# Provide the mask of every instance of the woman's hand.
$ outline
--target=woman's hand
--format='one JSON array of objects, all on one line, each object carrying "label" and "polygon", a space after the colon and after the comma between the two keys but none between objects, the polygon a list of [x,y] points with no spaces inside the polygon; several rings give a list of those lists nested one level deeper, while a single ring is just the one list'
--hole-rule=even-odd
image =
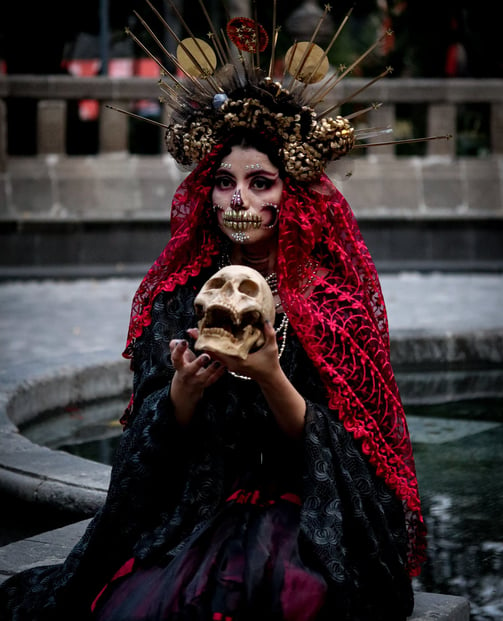
[{"label": "woman's hand", "polygon": [[[262,379],[269,377],[273,374],[281,371],[278,358],[278,349],[275,331],[272,325],[267,321],[264,328],[265,342],[261,348],[255,352],[249,354],[245,360],[237,356],[232,356],[214,352],[209,352],[210,356],[232,372],[252,378],[260,384]],[[197,330],[189,330],[188,333],[195,338],[197,338]]]},{"label": "woman's hand", "polygon": [[[235,356],[228,356],[211,352],[211,356],[229,370],[235,373],[249,377],[258,383],[279,426],[289,437],[299,438],[303,432],[306,404],[304,399],[293,386],[284,373],[279,363],[278,348],[275,330],[270,322],[266,322],[264,332],[266,340],[263,346],[257,351],[252,353],[244,360]],[[197,337],[197,331],[188,331],[192,336]]]},{"label": "woman's hand", "polygon": [[197,356],[189,349],[187,341],[174,339],[169,342],[172,363],[175,370],[171,386],[170,396],[175,409],[175,416],[182,425],[190,422],[196,407],[206,388],[218,380],[225,373],[225,368],[217,361],[212,361],[209,355],[205,353]]}]

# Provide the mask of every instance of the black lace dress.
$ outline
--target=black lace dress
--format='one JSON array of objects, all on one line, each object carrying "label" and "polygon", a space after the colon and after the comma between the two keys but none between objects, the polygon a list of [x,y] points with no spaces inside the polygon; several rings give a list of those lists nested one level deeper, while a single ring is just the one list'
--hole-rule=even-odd
[{"label": "black lace dress", "polygon": [[168,392],[172,376],[168,343],[171,338],[186,338],[186,329],[195,325],[192,300],[206,276],[202,274],[197,281],[170,294],[161,293],[153,304],[152,321],[134,347],[134,407],[114,462],[109,493],[105,504],[64,564],[29,570],[11,578],[0,589],[0,618],[21,621],[95,619],[99,621],[158,620],[298,620],[403,621],[412,611],[413,595],[406,567],[407,540],[402,505],[368,463],[357,442],[328,409],[320,379],[290,328],[281,363],[288,377],[307,401],[305,431],[301,441],[292,441],[281,434],[256,383],[227,374],[207,391],[189,427],[181,429],[174,419]]}]

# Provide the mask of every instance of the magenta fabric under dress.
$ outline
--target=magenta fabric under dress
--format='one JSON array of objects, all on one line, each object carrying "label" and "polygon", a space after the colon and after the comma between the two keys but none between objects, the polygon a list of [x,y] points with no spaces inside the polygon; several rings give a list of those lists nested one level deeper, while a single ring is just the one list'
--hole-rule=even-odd
[{"label": "magenta fabric under dress", "polygon": [[316,618],[323,606],[327,584],[318,573],[305,566],[300,557],[299,548],[299,500],[294,494],[286,494],[277,500],[263,500],[258,492],[237,491],[231,498],[221,513],[201,532],[196,533],[175,560],[162,567],[133,567],[132,571],[112,581],[96,601],[94,617],[97,621],[131,621],[138,618],[147,621],[166,619],[174,621],[214,621],[261,620],[309,621]]}]

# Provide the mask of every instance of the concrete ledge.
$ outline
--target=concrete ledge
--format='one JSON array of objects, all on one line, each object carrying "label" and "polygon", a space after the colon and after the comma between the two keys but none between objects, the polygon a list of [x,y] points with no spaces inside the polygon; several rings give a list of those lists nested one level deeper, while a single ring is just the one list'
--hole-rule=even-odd
[{"label": "concrete ledge", "polygon": [[420,592],[415,592],[415,606],[413,614],[408,618],[412,621],[468,621],[470,616],[470,605],[468,600],[462,597],[432,593]]},{"label": "concrete ledge", "polygon": [[18,431],[17,425],[28,422],[42,412],[73,403],[88,401],[120,393],[130,386],[131,380],[126,360],[78,367],[64,367],[49,374],[21,381],[0,397],[0,492],[16,499],[32,503],[35,511],[37,506],[46,506],[69,515],[74,514],[76,519],[92,515],[103,504],[108,487],[111,468],[106,465],[47,448],[31,442]]},{"label": "concrete ledge", "polygon": [[[0,583],[4,581],[10,576],[19,571],[40,565],[55,564],[63,561],[82,535],[90,520],[85,520],[10,544],[0,548]],[[468,600],[462,597],[422,592],[415,592],[415,606],[413,614],[409,617],[410,621],[468,621],[470,608]]]},{"label": "concrete ledge", "polygon": [[18,541],[0,547],[0,583],[12,575],[22,570],[41,565],[58,563],[62,562],[83,534],[90,520],[88,519]]},{"label": "concrete ledge", "polygon": [[77,518],[94,514],[105,500],[110,478],[110,467],[60,451],[56,451],[34,444],[16,432],[0,433],[0,491],[4,494],[28,503],[37,511],[37,507],[44,506],[66,514],[74,514]]},{"label": "concrete ledge", "polygon": [[[51,372],[42,374],[33,373],[32,369],[26,367],[17,370],[19,374],[26,373],[11,389],[4,404],[4,416],[16,425],[20,425],[31,420],[41,413],[70,404],[80,403],[114,395],[130,389],[132,378],[129,368],[129,363],[124,359],[109,361],[94,361],[90,358],[71,356],[68,361],[61,360],[60,365]],[[2,412],[0,408],[0,429],[2,424]]]},{"label": "concrete ledge", "polygon": [[[179,184],[187,175],[168,154],[148,156],[118,152],[94,156],[79,156],[51,155],[10,157],[5,171],[0,174],[0,219],[51,218],[65,220],[137,219],[167,217],[172,196]],[[446,156],[410,157],[388,157],[382,156],[356,157],[330,170],[329,174],[353,207],[357,216],[398,216],[428,218],[487,217],[503,217],[501,188],[503,181],[502,157],[498,153],[482,158],[451,158]],[[352,167],[349,176],[346,166]]]},{"label": "concrete ledge", "polygon": [[[6,171],[0,174],[0,268],[70,264],[78,266],[106,263],[151,263],[163,248],[168,238],[171,199],[179,184],[186,175],[169,156],[133,156],[123,153],[95,156],[67,156],[10,157]],[[486,158],[406,157],[387,158],[383,157],[353,158],[354,169],[348,180],[335,170],[332,178],[352,206],[370,250],[378,265],[389,265],[396,269],[429,269],[444,269],[448,266],[462,270],[503,268],[501,236],[503,225],[503,157],[494,155]]]},{"label": "concrete ledge", "polygon": [[466,333],[422,334],[417,331],[404,331],[391,339],[392,363],[397,366],[401,365],[410,367],[424,365],[437,366],[439,362],[461,368],[464,366],[472,368],[489,365],[500,365],[503,361],[503,332],[499,329],[475,330]]},{"label": "concrete ledge", "polygon": [[[31,272],[56,270],[63,264],[68,272],[71,265],[75,275],[84,269],[102,271],[107,264],[107,273],[132,272],[137,264],[150,264],[161,252],[169,238],[170,228],[168,217],[162,214],[158,217],[140,216],[118,219],[95,216],[65,218],[48,216],[0,217],[2,228],[0,235],[0,274]],[[477,215],[433,218],[399,213],[388,216],[364,214],[358,216],[359,226],[379,271],[415,270],[472,271],[503,271],[503,247],[501,243],[503,228],[503,217]]]}]

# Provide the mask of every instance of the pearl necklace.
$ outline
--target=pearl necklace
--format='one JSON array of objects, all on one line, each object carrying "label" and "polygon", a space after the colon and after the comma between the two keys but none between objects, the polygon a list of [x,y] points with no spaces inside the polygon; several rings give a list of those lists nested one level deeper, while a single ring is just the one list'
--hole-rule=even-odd
[{"label": "pearl necklace", "polygon": [[[288,318],[286,314],[287,313],[283,313],[283,317],[281,322],[277,329],[275,329],[276,335],[282,335],[282,339],[281,346],[279,351],[278,358],[281,358],[286,345],[286,336],[288,325]],[[269,286],[273,295],[273,296],[278,295],[277,274],[273,272],[264,278]],[[276,309],[281,305],[281,301],[275,304]]]}]

